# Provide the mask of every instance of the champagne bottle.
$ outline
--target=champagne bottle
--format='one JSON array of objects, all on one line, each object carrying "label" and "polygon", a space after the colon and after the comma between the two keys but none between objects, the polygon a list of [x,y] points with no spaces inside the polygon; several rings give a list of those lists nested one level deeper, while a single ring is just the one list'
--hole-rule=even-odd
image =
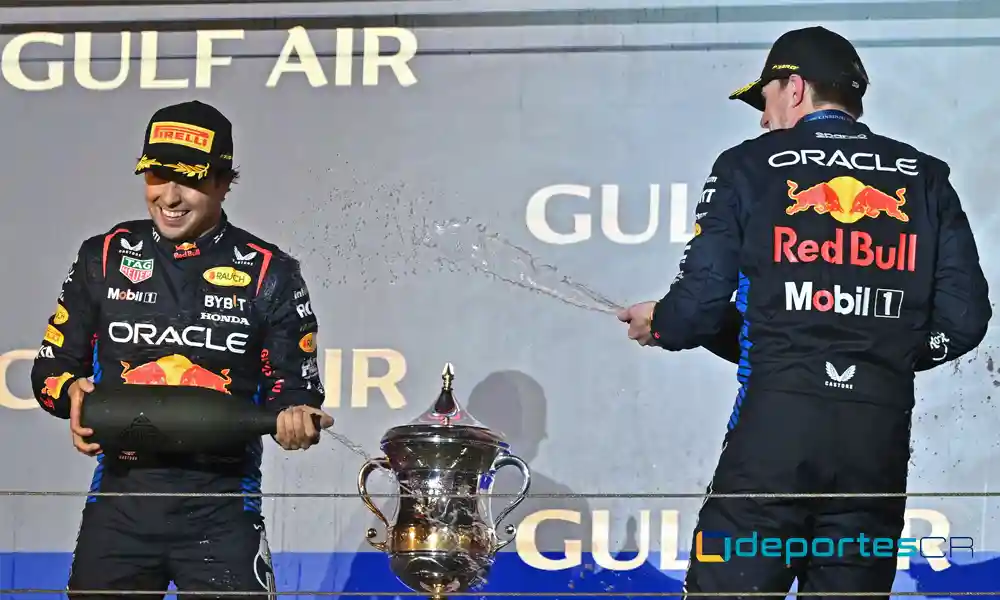
[{"label": "champagne bottle", "polygon": [[[206,388],[160,385],[125,386],[98,386],[93,393],[87,394],[82,406],[81,425],[94,431],[93,435],[85,440],[89,443],[98,443],[104,451],[117,450],[158,453],[209,453],[230,450],[263,435],[276,434],[276,412],[252,404],[246,399]],[[312,415],[313,425],[319,430],[320,416]]]}]

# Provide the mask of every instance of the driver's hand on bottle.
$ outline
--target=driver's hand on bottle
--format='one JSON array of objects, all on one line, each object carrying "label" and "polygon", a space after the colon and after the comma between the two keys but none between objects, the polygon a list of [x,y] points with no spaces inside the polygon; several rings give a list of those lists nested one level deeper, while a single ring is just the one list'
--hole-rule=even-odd
[{"label": "driver's hand on bottle", "polygon": [[91,457],[101,454],[102,450],[97,443],[87,443],[83,438],[93,435],[93,430],[82,427],[80,421],[83,402],[86,394],[94,391],[94,384],[88,378],[79,378],[70,385],[67,392],[70,402],[70,425],[72,442],[77,451]]},{"label": "driver's hand on bottle", "polygon": [[286,450],[305,450],[319,442],[319,431],[313,422],[313,416],[317,414],[320,418],[320,429],[327,429],[335,423],[333,417],[319,409],[303,405],[298,405],[285,409],[278,414],[277,421],[277,432],[274,438],[279,445]]}]

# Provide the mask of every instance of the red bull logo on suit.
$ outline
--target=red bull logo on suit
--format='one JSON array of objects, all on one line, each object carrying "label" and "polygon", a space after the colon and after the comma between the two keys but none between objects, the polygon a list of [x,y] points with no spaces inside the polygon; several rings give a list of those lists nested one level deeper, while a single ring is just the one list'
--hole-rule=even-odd
[{"label": "red bull logo on suit", "polygon": [[786,214],[792,215],[812,209],[818,214],[828,214],[836,220],[846,224],[854,223],[867,216],[873,218],[883,215],[907,223],[910,218],[899,208],[905,204],[905,188],[897,189],[894,197],[887,194],[848,176],[841,176],[797,192],[799,184],[791,180],[787,180],[788,196],[794,203],[786,209]]},{"label": "red bull logo on suit", "polygon": [[845,243],[845,229],[836,228],[833,239],[825,240],[799,239],[794,227],[776,226],[773,233],[773,259],[775,263],[807,263],[821,260],[830,264],[869,267],[873,265],[882,270],[915,271],[916,263],[917,235],[900,233],[897,245],[885,245],[875,244],[872,235],[863,231],[851,231]]},{"label": "red bull logo on suit", "polygon": [[193,363],[185,356],[175,354],[133,367],[127,362],[121,361],[123,368],[121,376],[124,383],[132,385],[169,385],[208,388],[229,394],[228,386],[233,382],[229,376],[229,369],[224,369],[218,374]]},{"label": "red bull logo on suit", "polygon": [[55,405],[53,401],[59,399],[64,387],[72,378],[72,373],[65,372],[58,376],[48,377],[44,380],[43,388],[41,391],[42,401],[47,407],[51,408]]},{"label": "red bull logo on suit", "polygon": [[[833,240],[799,240],[796,229],[786,226],[774,226],[773,256],[776,263],[786,261],[790,263],[822,261],[832,264],[846,264],[862,267],[874,266],[883,270],[916,271],[917,235],[900,232],[897,245],[876,244],[871,234],[865,231],[851,230],[845,249],[845,229],[837,227]],[[800,190],[800,183],[787,179],[787,196],[793,203],[784,210],[787,215],[794,215],[810,211],[823,215],[828,215],[840,223],[853,224],[866,217],[871,218],[887,217],[903,223],[909,222],[909,216],[900,208],[906,204],[906,188],[896,189],[894,197],[852,177],[842,176]]]}]

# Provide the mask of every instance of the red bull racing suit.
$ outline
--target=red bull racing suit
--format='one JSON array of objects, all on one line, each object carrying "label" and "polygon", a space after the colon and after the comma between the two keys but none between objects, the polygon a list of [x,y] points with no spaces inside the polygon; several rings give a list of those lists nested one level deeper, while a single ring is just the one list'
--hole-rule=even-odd
[{"label": "red bull racing suit", "polygon": [[[158,384],[205,387],[232,394],[235,401],[253,402],[278,411],[293,405],[321,406],[323,399],[316,354],[317,321],[297,262],[278,248],[228,223],[224,214],[221,226],[203,238],[179,244],[161,238],[150,220],[125,222],[84,242],[62,288],[55,314],[51,317],[31,375],[35,395],[44,410],[65,420],[69,415],[68,386],[79,377],[91,377],[102,385]],[[171,580],[182,590],[267,592],[274,586],[259,497],[92,497],[87,498],[69,583],[69,590],[165,590]],[[130,452],[99,456],[91,492],[155,492],[260,493],[262,444],[260,439],[219,456],[145,456]]]},{"label": "red bull racing suit", "polygon": [[[982,342],[992,313],[985,280],[971,229],[944,162],[872,131],[840,111],[822,111],[808,116],[791,129],[767,133],[723,153],[715,164],[698,203],[694,235],[681,261],[680,274],[654,310],[652,329],[659,346],[673,351],[703,346],[738,363],[738,391],[723,449],[709,492],[721,494],[900,493],[906,490],[915,373],[958,359]],[[895,575],[895,547],[887,549],[884,540],[873,550],[872,539],[898,540],[903,524],[903,498],[709,498],[700,512],[686,584],[687,592],[773,592],[783,595],[797,576],[800,592],[889,592]],[[738,538],[778,538],[767,551],[734,553]],[[797,546],[822,538],[845,541],[830,552],[810,546],[804,556]]]}]

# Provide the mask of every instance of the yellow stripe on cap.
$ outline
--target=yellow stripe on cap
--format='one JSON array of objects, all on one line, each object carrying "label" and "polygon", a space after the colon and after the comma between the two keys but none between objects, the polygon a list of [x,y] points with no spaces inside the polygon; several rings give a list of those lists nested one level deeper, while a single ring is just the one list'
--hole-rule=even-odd
[{"label": "yellow stripe on cap", "polygon": [[755,86],[759,84],[762,80],[758,79],[742,87],[731,93],[729,97],[732,99],[734,99],[745,93]]}]

